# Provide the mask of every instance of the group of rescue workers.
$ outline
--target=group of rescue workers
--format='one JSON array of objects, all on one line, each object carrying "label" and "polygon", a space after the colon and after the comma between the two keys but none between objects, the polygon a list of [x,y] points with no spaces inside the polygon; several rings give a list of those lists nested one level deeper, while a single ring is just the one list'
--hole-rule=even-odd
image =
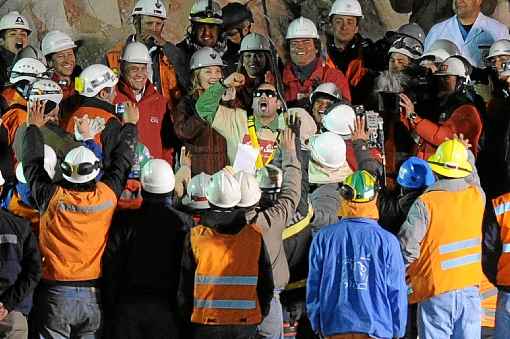
[{"label": "group of rescue workers", "polygon": [[374,42],[358,33],[364,13],[358,0],[335,0],[323,32],[312,20],[301,16],[288,24],[281,59],[270,37],[251,31],[255,19],[247,5],[231,1],[223,7],[213,0],[196,0],[191,9],[186,37],[175,45],[162,37],[169,7],[161,0],[138,0],[132,11],[134,33],[107,51],[100,63],[82,68],[76,64],[80,43],[62,31],[46,31],[40,43],[29,45],[30,26],[26,18],[14,11],[0,18],[0,338],[378,338],[465,339],[510,337],[510,114],[510,40],[508,27],[481,13],[482,0],[453,0],[455,15],[424,30],[414,21]]}]

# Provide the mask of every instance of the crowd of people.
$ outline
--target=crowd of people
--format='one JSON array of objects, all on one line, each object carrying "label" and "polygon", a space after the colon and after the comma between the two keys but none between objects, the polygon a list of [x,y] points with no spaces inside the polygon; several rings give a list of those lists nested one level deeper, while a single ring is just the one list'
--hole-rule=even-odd
[{"label": "crowd of people", "polygon": [[[510,37],[508,27],[482,13],[482,4],[493,9],[493,1],[465,0],[431,1],[391,1],[397,11],[413,11],[411,21],[374,42],[359,33],[364,11],[358,0],[335,0],[322,31],[310,18],[298,17],[290,22],[285,37],[285,55],[279,55],[271,38],[251,30],[255,19],[247,5],[231,1],[222,8],[215,0],[196,0],[191,9],[186,37],[175,45],[161,36],[169,13],[164,0],[138,0],[131,12],[135,33],[114,45],[97,64],[77,66],[78,44],[70,35],[57,30],[46,32],[40,43],[29,45],[30,25],[19,12],[9,12],[0,21],[0,338],[221,338],[444,339],[509,338],[510,325],[510,116],[504,112],[510,103]],[[434,14],[423,4],[436,5]],[[436,10],[445,3],[449,13]]]}]

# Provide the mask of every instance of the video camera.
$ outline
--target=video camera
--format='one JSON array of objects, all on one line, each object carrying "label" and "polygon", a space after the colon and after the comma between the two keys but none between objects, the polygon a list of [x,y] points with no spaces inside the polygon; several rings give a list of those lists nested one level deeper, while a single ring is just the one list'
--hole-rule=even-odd
[{"label": "video camera", "polygon": [[358,106],[353,106],[356,116],[363,117],[366,123],[366,130],[368,133],[368,148],[376,148],[380,150],[384,150],[384,138],[383,123],[383,119],[380,114],[374,111],[366,111],[363,105],[356,105]]}]

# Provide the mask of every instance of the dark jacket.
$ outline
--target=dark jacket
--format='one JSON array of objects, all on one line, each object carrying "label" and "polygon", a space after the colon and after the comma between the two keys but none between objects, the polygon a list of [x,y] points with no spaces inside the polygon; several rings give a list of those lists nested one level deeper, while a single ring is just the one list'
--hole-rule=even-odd
[{"label": "dark jacket", "polygon": [[0,47],[0,85],[2,88],[5,84],[9,83],[9,76],[10,78],[9,69],[14,65],[12,65],[16,55],[13,53],[2,47]]},{"label": "dark jacket", "polygon": [[[188,322],[191,317],[193,308],[195,271],[197,266],[191,246],[191,238],[189,232],[185,239],[181,265],[181,272],[178,293],[178,304],[184,318]],[[274,287],[271,263],[266,247],[262,240],[259,262],[259,273],[257,283],[257,291],[261,313],[264,318],[269,312],[271,299],[273,298],[273,293]],[[201,225],[212,228],[216,231],[225,234],[238,234],[246,225],[246,219],[244,210],[235,210],[231,212],[215,211],[214,210],[203,216],[201,221]]]},{"label": "dark jacket", "polygon": [[403,194],[399,194],[396,192],[392,192],[386,189],[381,189],[378,194],[378,201],[377,201],[380,217],[378,222],[382,227],[396,235],[399,231],[401,226],[404,222],[411,206],[414,202],[423,192],[423,190],[416,190],[408,191]]},{"label": "dark jacket", "polygon": [[228,164],[226,140],[205,121],[200,118],[196,112],[195,105],[196,100],[192,96],[188,95],[182,98],[178,104],[175,111],[171,113],[176,135],[184,145],[191,153],[192,158],[192,176],[204,172],[211,175],[220,170]]},{"label": "dark jacket", "polygon": [[[394,10],[399,13],[407,13],[411,12],[410,22],[417,22],[423,29],[427,33],[433,25],[454,15],[453,8],[451,0],[390,0],[391,5]],[[498,0],[484,0],[482,3],[482,12],[488,16],[492,15],[497,5]]]},{"label": "dark jacket", "polygon": [[41,259],[37,243],[37,239],[33,233],[29,222],[10,213],[0,208],[0,301],[8,311],[18,311],[26,315],[29,313],[32,307],[32,300],[33,292],[41,277]]}]

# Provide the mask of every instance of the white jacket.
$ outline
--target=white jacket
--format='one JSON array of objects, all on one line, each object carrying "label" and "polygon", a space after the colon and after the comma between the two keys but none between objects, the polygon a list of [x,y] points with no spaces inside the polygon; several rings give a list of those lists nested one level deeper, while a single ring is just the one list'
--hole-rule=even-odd
[{"label": "white jacket", "polygon": [[455,43],[459,48],[462,55],[474,66],[483,68],[485,65],[481,51],[478,47],[483,46],[490,47],[496,41],[500,39],[510,39],[508,27],[496,20],[486,16],[480,13],[464,41],[459,27],[459,23],[456,15],[433,26],[426,37],[425,42],[425,51],[428,51],[433,42],[439,39],[447,39]]}]

